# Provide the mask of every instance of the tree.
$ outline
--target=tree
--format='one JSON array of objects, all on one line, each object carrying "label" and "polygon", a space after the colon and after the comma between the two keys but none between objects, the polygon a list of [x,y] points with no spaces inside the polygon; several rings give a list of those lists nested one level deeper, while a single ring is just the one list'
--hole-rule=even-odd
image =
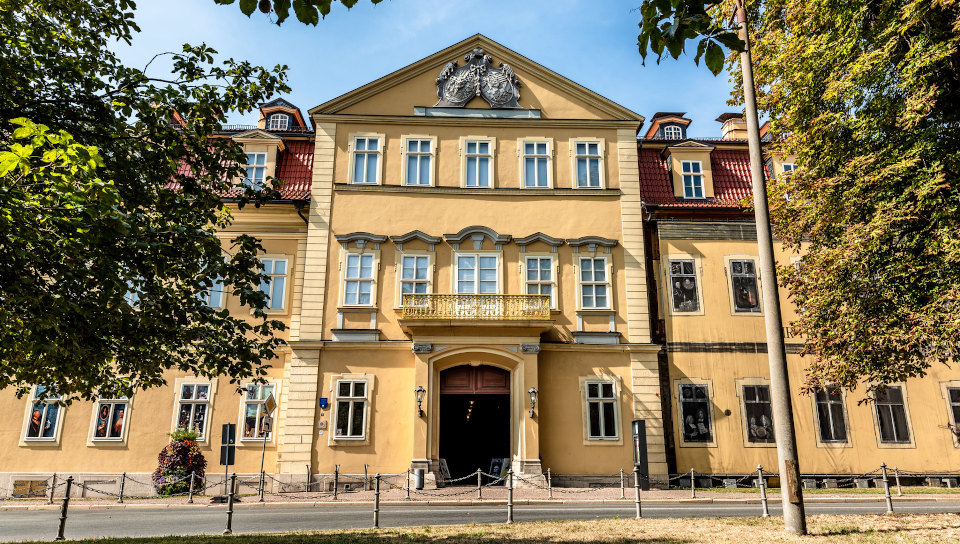
[{"label": "tree", "polygon": [[[291,6],[297,18],[302,23],[316,26],[322,18],[329,14],[333,3],[337,0],[239,0],[238,4],[241,11],[249,17],[256,9],[268,15],[272,10],[276,16],[276,24],[280,26],[289,16]],[[349,9],[358,3],[358,0],[339,0],[345,6]],[[236,0],[213,0],[217,3],[225,5],[233,4]],[[370,0],[374,4],[378,4],[383,0]]]},{"label": "tree", "polygon": [[[269,70],[233,60],[215,61],[216,51],[204,45],[185,45],[182,52],[167,54],[174,65],[171,76],[152,77],[144,70],[124,66],[110,49],[111,41],[130,41],[137,30],[131,0],[24,0],[0,5],[0,149],[0,388],[14,386],[21,395],[32,384],[45,384],[47,394],[67,399],[132,394],[135,390],[164,384],[164,371],[173,369],[205,376],[228,375],[234,381],[261,375],[281,342],[274,334],[283,324],[265,317],[257,239],[243,234],[223,244],[217,234],[232,223],[228,199],[240,206],[268,200],[274,192],[242,184],[244,153],[227,139],[214,137],[228,111],[249,111],[269,95],[287,91],[283,66]],[[245,320],[206,306],[204,296],[221,284],[253,311]],[[184,123],[170,123],[174,111]]]},{"label": "tree", "polygon": [[[934,362],[947,363],[957,360],[960,335],[960,178],[960,3],[949,1],[832,2],[820,0],[769,0],[749,6],[759,106],[769,117],[775,138],[769,151],[797,156],[801,171],[770,181],[771,220],[788,249],[803,250],[802,266],[783,267],[779,272],[800,314],[793,328],[806,338],[805,352],[812,356],[807,385],[855,387],[859,384],[880,385],[924,375]],[[708,9],[708,2],[645,1],[641,10],[640,52],[667,50],[675,59],[684,50],[664,36],[700,36],[700,49],[720,42],[708,33],[721,31],[731,12],[730,2]],[[733,67],[739,60],[733,55],[727,60]]]}]

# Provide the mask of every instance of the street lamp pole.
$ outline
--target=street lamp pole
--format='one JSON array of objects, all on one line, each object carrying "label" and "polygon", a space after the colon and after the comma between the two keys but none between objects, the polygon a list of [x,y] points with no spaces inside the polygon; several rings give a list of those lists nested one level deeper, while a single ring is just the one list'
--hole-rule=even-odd
[{"label": "street lamp pole", "polygon": [[790,390],[781,316],[778,287],[769,217],[767,193],[763,165],[747,18],[744,0],[738,0],[736,16],[740,39],[746,44],[740,55],[749,149],[756,226],[759,251],[759,267],[761,275],[767,350],[770,370],[772,410],[776,426],[775,434],[778,454],[782,504],[785,528],[789,532],[800,535],[807,534],[807,530],[802,495]]}]

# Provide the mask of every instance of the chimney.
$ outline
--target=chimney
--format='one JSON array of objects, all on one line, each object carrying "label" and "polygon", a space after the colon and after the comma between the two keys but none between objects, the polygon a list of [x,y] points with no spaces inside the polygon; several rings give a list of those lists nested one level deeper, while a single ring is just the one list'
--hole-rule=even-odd
[{"label": "chimney", "polygon": [[747,127],[742,113],[728,112],[720,115],[715,121],[722,123],[721,130],[721,139],[726,140],[730,140],[739,139],[743,140],[747,139]]}]

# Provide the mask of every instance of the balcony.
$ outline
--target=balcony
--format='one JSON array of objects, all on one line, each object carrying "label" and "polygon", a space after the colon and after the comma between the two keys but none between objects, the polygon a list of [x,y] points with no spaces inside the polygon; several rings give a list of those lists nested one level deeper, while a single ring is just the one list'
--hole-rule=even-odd
[{"label": "balcony", "polygon": [[401,321],[444,321],[539,322],[551,320],[550,299],[549,295],[459,294],[404,294],[401,312]]}]

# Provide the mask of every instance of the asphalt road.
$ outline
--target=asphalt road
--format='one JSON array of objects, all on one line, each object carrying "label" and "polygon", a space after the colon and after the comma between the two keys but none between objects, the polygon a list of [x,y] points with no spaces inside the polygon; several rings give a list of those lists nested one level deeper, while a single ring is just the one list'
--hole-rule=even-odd
[{"label": "asphalt road", "polygon": [[[192,507],[105,509],[78,509],[70,512],[65,532],[67,539],[115,537],[218,534],[225,528],[226,510],[223,506],[202,508]],[[234,533],[288,532],[372,527],[372,506],[332,505],[319,507],[301,506],[270,506],[262,508],[236,507],[233,522]],[[501,505],[481,506],[385,506],[381,508],[381,527],[388,527],[505,522],[507,508]],[[515,522],[526,521],[634,517],[634,506],[630,504],[567,504],[563,505],[519,505],[515,507]],[[0,541],[37,540],[52,540],[57,534],[59,511],[0,510]],[[751,517],[760,515],[760,504],[650,504],[643,506],[643,517]],[[807,505],[807,514],[881,514],[886,510],[882,502],[859,503],[823,503]],[[960,502],[931,502],[895,503],[895,511],[902,513],[929,513],[960,512]],[[770,501],[771,515],[780,515],[779,501]]]}]

